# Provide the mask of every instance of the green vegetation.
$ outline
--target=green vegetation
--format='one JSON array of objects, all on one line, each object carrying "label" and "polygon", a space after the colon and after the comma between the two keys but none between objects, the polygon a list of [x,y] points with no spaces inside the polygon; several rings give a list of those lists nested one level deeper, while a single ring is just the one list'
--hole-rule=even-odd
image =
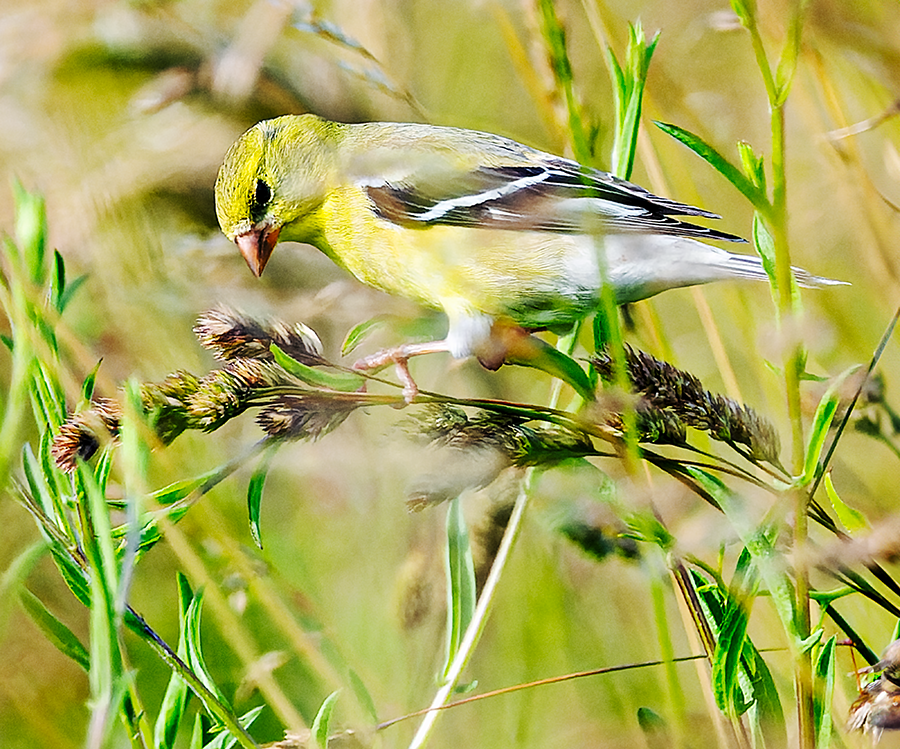
[{"label": "green vegetation", "polygon": [[[12,54],[0,66],[5,132],[0,157],[11,187],[0,203],[3,339],[0,435],[0,644],[0,733],[4,747],[424,746],[865,746],[891,719],[900,661],[896,644],[900,603],[894,499],[900,426],[893,395],[900,359],[893,337],[899,273],[892,240],[896,216],[897,130],[892,90],[900,9],[886,2],[848,4],[733,0],[729,9],[691,3],[524,2],[448,6],[431,2],[322,5],[319,10],[275,4],[117,3],[80,12],[50,1],[0,13]],[[359,286],[317,253],[284,246],[260,283],[215,225],[211,187],[222,156],[237,134],[262,117],[304,110],[343,120],[424,120],[496,131],[631,178],[656,192],[717,211],[763,258],[770,282],[674,291],[618,312],[609,293],[590,327],[547,342],[548,372],[511,366],[494,373],[435,354],[412,363],[421,392],[409,406],[392,374],[353,372],[343,355],[440,334],[440,318]],[[792,264],[853,285],[801,292],[791,274]],[[866,687],[847,675],[867,665]]]}]

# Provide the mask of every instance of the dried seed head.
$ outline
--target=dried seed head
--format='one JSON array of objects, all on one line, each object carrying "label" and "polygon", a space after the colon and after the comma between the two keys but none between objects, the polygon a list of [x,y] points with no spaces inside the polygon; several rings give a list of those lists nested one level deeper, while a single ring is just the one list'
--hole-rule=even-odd
[{"label": "dried seed head", "polygon": [[92,402],[91,408],[74,415],[63,424],[54,438],[51,448],[51,453],[57,466],[66,473],[72,473],[77,466],[77,459],[89,460],[105,442],[118,437],[122,415],[121,407],[115,400],[99,398]]},{"label": "dried seed head", "polygon": [[331,431],[341,424],[355,409],[363,405],[361,400],[344,397],[335,397],[331,395],[311,391],[309,395],[286,395],[261,410],[256,419],[257,424],[270,436],[274,438],[294,440],[307,438],[316,439]]},{"label": "dried seed head", "polygon": [[197,321],[194,330],[201,344],[221,360],[230,360],[242,358],[272,360],[270,346],[274,343],[291,357],[302,363],[312,366],[326,363],[321,353],[321,343],[314,331],[302,323],[290,325],[280,321],[258,321],[223,308],[206,311]]},{"label": "dried seed head", "polygon": [[[650,408],[672,414],[686,425],[707,432],[714,438],[733,446],[742,445],[747,448],[747,455],[751,460],[764,461],[780,466],[778,455],[780,448],[777,432],[771,424],[752,409],[729,398],[706,391],[699,380],[691,374],[638,350],[626,347],[626,364],[633,391],[643,397]],[[600,352],[591,362],[603,380],[613,380],[614,370],[613,361],[607,352]]]}]

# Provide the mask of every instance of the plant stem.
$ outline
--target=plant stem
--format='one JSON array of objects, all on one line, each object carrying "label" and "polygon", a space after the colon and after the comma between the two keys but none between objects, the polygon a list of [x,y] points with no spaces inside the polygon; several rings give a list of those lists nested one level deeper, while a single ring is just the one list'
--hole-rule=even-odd
[{"label": "plant stem", "polygon": [[419,749],[424,746],[428,739],[439,714],[439,708],[443,707],[450,699],[463,671],[468,664],[481,637],[493,604],[497,587],[522,524],[524,514],[530,498],[535,469],[531,468],[527,472],[523,481],[499,549],[477,603],[473,617],[460,644],[458,651],[447,672],[446,681],[437,692],[426,715],[409,745],[409,749]]}]

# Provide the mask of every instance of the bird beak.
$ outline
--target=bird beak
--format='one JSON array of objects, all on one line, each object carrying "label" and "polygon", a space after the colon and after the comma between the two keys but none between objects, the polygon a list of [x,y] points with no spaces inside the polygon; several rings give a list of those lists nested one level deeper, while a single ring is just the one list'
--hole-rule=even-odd
[{"label": "bird beak", "polygon": [[247,232],[237,236],[234,240],[251,270],[257,277],[261,276],[266,265],[278,240],[280,228],[257,227]]}]

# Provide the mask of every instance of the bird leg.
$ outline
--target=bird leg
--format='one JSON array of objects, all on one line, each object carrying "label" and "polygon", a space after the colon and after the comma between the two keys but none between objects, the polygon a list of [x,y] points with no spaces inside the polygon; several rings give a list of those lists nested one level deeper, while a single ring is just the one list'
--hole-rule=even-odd
[{"label": "bird leg", "polygon": [[412,356],[449,351],[447,340],[438,340],[429,342],[413,344],[406,344],[380,351],[356,361],[351,367],[356,370],[376,370],[393,363],[397,376],[403,385],[403,393],[404,399],[407,404],[411,403],[419,392],[418,387],[408,369],[408,361]]},{"label": "bird leg", "polygon": [[[494,322],[489,337],[478,345],[474,353],[481,365],[490,370],[496,370],[509,360],[516,363],[526,362],[535,357],[535,347],[537,342],[528,331],[512,322],[503,320]],[[447,339],[435,341],[402,345],[380,351],[357,360],[351,367],[356,370],[378,370],[393,363],[398,378],[403,385],[404,400],[408,404],[414,400],[419,391],[408,367],[408,360],[414,356],[450,351],[450,346]]]}]

